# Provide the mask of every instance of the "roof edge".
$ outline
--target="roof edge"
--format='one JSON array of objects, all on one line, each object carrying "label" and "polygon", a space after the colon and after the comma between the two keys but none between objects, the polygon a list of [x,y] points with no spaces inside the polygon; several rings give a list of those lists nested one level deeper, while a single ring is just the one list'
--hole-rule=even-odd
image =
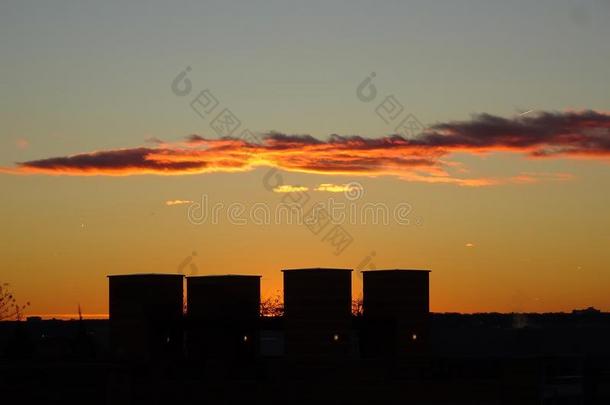
[{"label": "roof edge", "polygon": [[152,276],[159,277],[186,277],[182,274],[172,273],[131,273],[129,274],[118,274],[106,275],[107,278],[116,277],[144,277],[148,276],[148,277]]},{"label": "roof edge", "polygon": [[300,271],[307,272],[314,272],[319,271],[317,272],[332,271],[346,271],[353,272],[353,269],[339,268],[294,268],[292,269],[283,269],[280,271],[285,272],[296,272]]},{"label": "roof edge", "polygon": [[402,272],[426,272],[430,274],[431,270],[423,269],[379,269],[377,270],[363,270],[362,273],[377,273]]},{"label": "roof edge", "polygon": [[237,274],[221,274],[217,275],[198,275],[184,276],[188,279],[193,278],[262,278],[262,275]]}]

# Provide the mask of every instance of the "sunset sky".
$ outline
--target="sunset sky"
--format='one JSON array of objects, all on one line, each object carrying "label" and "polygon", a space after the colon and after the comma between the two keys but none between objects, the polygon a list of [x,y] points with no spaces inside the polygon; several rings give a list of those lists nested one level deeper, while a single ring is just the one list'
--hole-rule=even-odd
[{"label": "sunset sky", "polygon": [[[0,282],[8,282],[19,300],[31,302],[27,315],[75,314],[79,305],[88,317],[107,313],[107,274],[165,272],[203,275],[232,273],[261,274],[264,297],[281,291],[281,268],[332,267],[361,269],[408,268],[430,269],[432,312],[481,312],[564,311],[591,306],[610,312],[610,24],[610,0],[495,1],[217,1],[52,1],[7,0],[0,3],[0,187]],[[275,215],[286,200],[302,204],[304,213],[316,203],[343,204],[345,217],[320,229]],[[361,277],[354,271],[354,297],[361,294]],[[351,243],[336,246],[339,228]],[[387,220],[373,221],[371,212],[387,212]],[[260,214],[269,212],[272,219],[260,222]]]}]

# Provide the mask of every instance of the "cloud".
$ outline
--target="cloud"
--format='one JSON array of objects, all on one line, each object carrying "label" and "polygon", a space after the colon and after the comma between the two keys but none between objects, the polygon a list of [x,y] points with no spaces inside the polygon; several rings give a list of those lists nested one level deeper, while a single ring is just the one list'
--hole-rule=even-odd
[{"label": "cloud", "polygon": [[542,182],[551,181],[568,181],[574,179],[574,175],[567,173],[538,173],[526,172],[520,174],[516,176],[511,177],[508,182],[516,184],[534,184]]},{"label": "cloud", "polygon": [[169,200],[165,202],[165,205],[169,206],[184,205],[188,204],[192,204],[194,202],[191,200],[181,200],[177,199],[175,200]]},{"label": "cloud", "polygon": [[164,141],[156,137],[149,137],[145,139],[145,141],[146,143],[160,145],[165,143]]},{"label": "cloud", "polygon": [[273,192],[280,193],[285,193],[302,192],[307,191],[310,189],[308,187],[302,186],[285,185],[281,185],[274,188],[273,187]]},{"label": "cloud", "polygon": [[107,150],[33,161],[17,164],[22,172],[50,174],[81,175],[119,175],[152,174],[166,175],[238,170],[244,168],[247,164],[247,160],[229,157],[205,155],[206,152],[169,147],[157,148],[138,147],[140,148]]},{"label": "cloud", "polygon": [[313,190],[318,191],[336,193],[344,193],[349,190],[349,184],[339,184],[323,183],[318,186]]},{"label": "cloud", "polygon": [[588,110],[580,112],[541,112],[510,118],[504,118],[486,114],[475,115],[471,120],[435,124],[416,141],[418,144],[450,151],[509,151],[523,153],[538,157],[577,156],[584,157],[610,157],[610,114]]},{"label": "cloud", "polygon": [[590,111],[576,112],[533,112],[526,115],[506,118],[485,114],[474,115],[470,120],[435,123],[417,137],[408,139],[399,135],[391,135],[378,138],[367,138],[356,135],[351,136],[333,135],[324,140],[307,135],[291,135],[274,132],[263,135],[259,144],[236,138],[209,139],[197,134],[190,135],[182,142],[157,144],[153,146],[98,151],[18,163],[16,168],[0,168],[5,173],[34,173],[64,175],[134,175],[141,174],[174,175],[217,172],[235,172],[248,171],[258,167],[274,167],[288,171],[340,175],[381,176],[394,176],[407,181],[454,184],[464,186],[484,186],[512,183],[522,184],[548,180],[564,180],[567,174],[534,175],[522,174],[507,178],[482,177],[478,178],[463,177],[469,172],[450,157],[455,153],[479,154],[493,152],[510,152],[534,158],[559,158],[610,159],[610,114]]}]

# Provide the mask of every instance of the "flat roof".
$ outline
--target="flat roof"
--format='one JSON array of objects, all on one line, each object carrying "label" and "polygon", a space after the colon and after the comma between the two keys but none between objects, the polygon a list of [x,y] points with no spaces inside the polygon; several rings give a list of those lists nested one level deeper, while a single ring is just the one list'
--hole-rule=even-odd
[{"label": "flat roof", "polygon": [[295,269],[284,269],[280,271],[285,272],[314,272],[333,271],[347,271],[352,272],[353,270],[352,269],[332,268],[297,268]]},{"label": "flat roof", "polygon": [[107,275],[108,278],[119,277],[180,277],[184,277],[185,276],[181,274],[157,273],[134,273],[130,274],[125,274]]},{"label": "flat roof", "polygon": [[427,273],[431,272],[431,270],[419,269],[379,269],[377,270],[364,270],[361,272],[366,273],[379,273],[398,272],[427,272]]},{"label": "flat roof", "polygon": [[259,275],[249,275],[231,274],[228,274],[224,275],[200,275],[186,276],[187,279],[208,278],[260,278],[263,276]]}]

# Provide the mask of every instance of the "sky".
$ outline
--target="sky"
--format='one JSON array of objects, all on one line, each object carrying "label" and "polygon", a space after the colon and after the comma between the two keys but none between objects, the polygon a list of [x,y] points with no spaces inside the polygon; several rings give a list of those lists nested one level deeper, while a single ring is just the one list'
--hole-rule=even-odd
[{"label": "sky", "polygon": [[[609,311],[610,173],[610,25],[609,0],[472,1],[237,1],[233,2],[183,1],[53,1],[5,0],[0,5],[0,215],[0,282],[7,282],[19,300],[31,302],[26,314],[76,314],[79,304],[86,315],[107,314],[107,274],[162,272],[205,275],[230,273],[261,274],[263,296],[276,295],[281,289],[282,268],[335,267],[356,269],[410,268],[431,270],[431,310],[439,312],[481,312],[564,311],[591,306]],[[304,219],[310,210],[318,222],[285,217],[282,208],[288,202],[298,205]],[[361,277],[353,272],[353,296],[361,295]],[[324,227],[321,218],[333,209],[333,221]]]}]

